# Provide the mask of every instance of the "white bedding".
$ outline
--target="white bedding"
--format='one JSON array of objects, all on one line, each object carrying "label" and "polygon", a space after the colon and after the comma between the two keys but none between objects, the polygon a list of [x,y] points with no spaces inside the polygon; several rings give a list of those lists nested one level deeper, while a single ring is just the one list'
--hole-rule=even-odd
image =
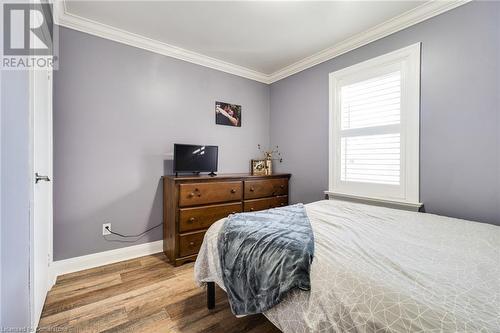
[{"label": "white bedding", "polygon": [[[311,292],[297,290],[290,293],[285,300],[264,314],[272,323],[285,332],[500,332],[500,227],[428,214],[416,213],[333,200],[326,200],[305,205],[314,232],[315,242],[315,255],[311,270]],[[225,220],[219,220],[207,232],[195,266],[195,278],[198,283],[213,281],[224,289],[221,278],[217,247],[217,234]]]}]

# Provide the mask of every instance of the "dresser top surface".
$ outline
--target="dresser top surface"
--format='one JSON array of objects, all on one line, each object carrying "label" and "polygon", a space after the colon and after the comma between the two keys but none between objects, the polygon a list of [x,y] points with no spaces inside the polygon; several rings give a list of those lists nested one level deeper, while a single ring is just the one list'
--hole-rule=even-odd
[{"label": "dresser top surface", "polygon": [[181,175],[177,176],[173,175],[166,175],[162,177],[167,178],[177,181],[194,180],[221,180],[241,178],[250,179],[258,179],[281,178],[290,178],[292,174],[286,173],[274,173],[271,175],[253,175],[249,173],[222,173],[214,176],[210,176],[206,174],[200,175]]}]

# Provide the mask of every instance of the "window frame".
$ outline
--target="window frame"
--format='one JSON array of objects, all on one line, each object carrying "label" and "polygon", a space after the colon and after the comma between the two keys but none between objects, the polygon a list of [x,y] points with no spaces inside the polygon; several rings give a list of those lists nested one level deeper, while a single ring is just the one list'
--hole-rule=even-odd
[{"label": "window frame", "polygon": [[[329,187],[328,194],[345,198],[376,200],[380,202],[398,203],[420,206],[419,199],[419,147],[420,117],[420,64],[421,42],[403,48],[336,71],[329,74]],[[399,125],[384,125],[400,127],[400,185],[393,185],[357,182],[342,181],[340,168],[341,162],[341,110],[340,91],[343,86],[378,76],[397,68],[401,69],[401,112]],[[368,132],[376,126],[359,129],[353,129],[348,131]]]}]

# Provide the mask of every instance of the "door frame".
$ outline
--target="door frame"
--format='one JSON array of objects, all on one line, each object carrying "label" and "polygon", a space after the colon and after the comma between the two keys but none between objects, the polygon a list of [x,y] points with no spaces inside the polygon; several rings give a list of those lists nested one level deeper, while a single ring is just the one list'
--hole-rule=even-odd
[{"label": "door frame", "polygon": [[[29,178],[31,182],[30,191],[29,217],[30,247],[29,252],[30,256],[29,265],[29,298],[30,320],[31,328],[36,330],[38,326],[40,318],[38,315],[36,307],[35,280],[35,261],[36,263],[35,248],[35,182],[35,150],[35,94],[37,90],[35,75],[38,70],[32,67],[29,71],[29,140],[30,144],[29,151],[29,167],[30,173]],[[49,166],[49,175],[53,181],[53,69],[43,71],[47,76],[48,85],[40,87],[38,89],[47,89],[47,97],[49,102],[48,111],[48,121],[52,124],[48,132]],[[45,263],[48,264],[47,270],[46,283],[44,294],[48,292],[55,282],[55,277],[53,273],[53,191],[51,190],[49,199],[52,209],[50,213],[48,224],[48,249],[46,249],[48,257]],[[50,35],[45,25],[42,31],[48,41]],[[42,0],[30,0],[30,3],[40,3]],[[51,13],[44,13],[44,20],[46,20],[45,15],[51,15]]]},{"label": "door frame", "polygon": [[[35,163],[34,159],[35,155],[34,144],[35,136],[34,111],[34,99],[36,87],[35,85],[34,70],[29,70],[29,126],[30,146],[29,151],[30,155],[29,159],[30,167],[29,166],[31,183],[30,190],[30,203],[29,207],[30,225],[30,247],[29,251],[30,255],[29,289],[30,301],[30,311],[31,327],[36,329],[40,318],[36,316],[34,281],[35,249],[34,245],[35,238],[34,229],[35,231],[34,200],[35,168]],[[50,290],[55,283],[56,276],[53,273],[53,208],[50,215],[48,229],[48,265],[48,273],[46,290]],[[50,100],[49,113],[50,121],[53,122],[53,71],[47,71],[50,87],[49,92],[49,102]],[[53,179],[53,126],[49,134],[50,163],[51,179]],[[51,202],[53,207],[53,193],[51,190]]]}]

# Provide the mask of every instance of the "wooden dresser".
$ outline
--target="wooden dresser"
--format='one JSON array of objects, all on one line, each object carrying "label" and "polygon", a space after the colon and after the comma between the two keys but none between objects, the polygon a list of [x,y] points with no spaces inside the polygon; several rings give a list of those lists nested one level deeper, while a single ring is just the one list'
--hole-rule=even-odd
[{"label": "wooden dresser", "polygon": [[164,176],[164,202],[163,247],[164,251],[171,263],[177,266],[189,261],[195,260],[205,233],[209,226],[218,220],[227,216],[231,213],[256,211],[288,205],[288,182],[291,174],[275,174],[267,176],[255,176],[247,174],[222,174],[215,176]]}]

